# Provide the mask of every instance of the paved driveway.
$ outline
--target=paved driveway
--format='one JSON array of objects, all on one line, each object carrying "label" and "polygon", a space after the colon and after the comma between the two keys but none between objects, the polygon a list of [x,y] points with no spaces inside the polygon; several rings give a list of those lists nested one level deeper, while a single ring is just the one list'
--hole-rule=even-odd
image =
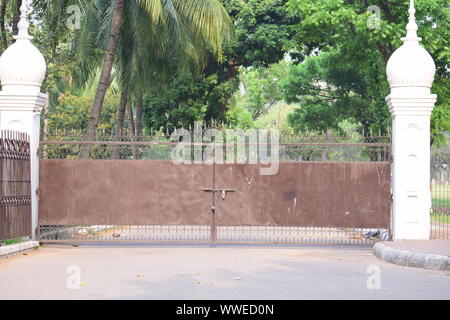
[{"label": "paved driveway", "polygon": [[[171,248],[141,247],[44,247],[34,252],[0,261],[0,299],[420,299],[450,299],[450,273],[403,267],[382,262],[373,256],[370,248],[356,249],[308,247],[294,248],[209,248],[175,247]],[[80,289],[69,289],[66,283],[75,284],[80,270]],[[368,289],[367,281],[370,276],[369,283],[376,287],[378,270],[381,289]]]}]

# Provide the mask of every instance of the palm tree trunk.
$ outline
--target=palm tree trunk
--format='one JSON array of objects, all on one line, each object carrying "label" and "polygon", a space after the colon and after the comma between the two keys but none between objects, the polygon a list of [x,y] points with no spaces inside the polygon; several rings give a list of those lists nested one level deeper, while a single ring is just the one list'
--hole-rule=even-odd
[{"label": "palm tree trunk", "polygon": [[[109,40],[108,46],[104,57],[102,69],[96,94],[92,108],[88,125],[88,129],[85,137],[85,141],[94,140],[99,121],[105,96],[110,83],[111,73],[118,44],[119,33],[123,22],[124,0],[116,0]],[[89,158],[91,149],[89,145],[84,145],[81,155],[81,158]]]},{"label": "palm tree trunk", "polygon": [[131,100],[129,100],[127,104],[128,118],[128,125],[130,136],[134,136],[135,134],[135,125],[133,111]]},{"label": "palm tree trunk", "polygon": [[[125,89],[121,95],[120,103],[119,106],[117,114],[116,129],[115,135],[116,141],[121,141],[123,137],[123,130],[125,114],[127,101],[128,101],[128,93]],[[115,146],[113,156],[114,159],[120,159],[120,152],[121,146]]]},{"label": "palm tree trunk", "polygon": [[[143,95],[142,90],[138,90],[136,100],[136,109],[135,114],[136,112],[135,129],[135,141],[140,141],[143,134],[142,122],[143,110],[142,111],[143,105]],[[136,146],[136,158],[134,159],[140,159],[140,147]]]},{"label": "palm tree trunk", "polygon": [[143,109],[142,111],[143,105],[143,95],[141,90],[139,90],[137,94],[136,101],[136,135],[138,138],[139,139],[142,135],[143,134],[142,121]]}]

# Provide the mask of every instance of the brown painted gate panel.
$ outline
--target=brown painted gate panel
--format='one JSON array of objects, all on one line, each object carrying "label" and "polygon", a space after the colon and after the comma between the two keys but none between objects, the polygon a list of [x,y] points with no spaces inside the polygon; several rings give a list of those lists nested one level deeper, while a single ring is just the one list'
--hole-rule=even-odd
[{"label": "brown painted gate panel", "polygon": [[40,160],[40,225],[209,225],[211,220],[209,209],[210,197],[201,191],[201,184],[210,181],[210,172],[202,165],[177,165],[169,161],[113,160]]},{"label": "brown painted gate panel", "polygon": [[219,195],[217,202],[217,226],[274,226],[360,228],[388,228],[390,215],[390,163],[362,162],[293,162],[291,163],[281,163],[278,174],[266,176],[260,175],[260,165],[217,165],[216,189],[234,189],[233,193],[226,193],[225,200]]},{"label": "brown painted gate panel", "polygon": [[[168,161],[114,160],[40,160],[40,225],[127,225],[210,226],[212,222],[211,203],[211,193],[202,192],[204,188],[211,188],[213,171],[211,165],[204,164],[178,165]],[[277,175],[260,176],[260,165],[233,164],[229,165],[216,165],[216,189],[235,189],[232,193],[216,193],[216,220],[218,226],[269,226],[302,227],[365,228],[380,228],[389,229],[390,205],[390,164],[385,162],[374,163],[350,162],[294,162],[281,164]]]}]

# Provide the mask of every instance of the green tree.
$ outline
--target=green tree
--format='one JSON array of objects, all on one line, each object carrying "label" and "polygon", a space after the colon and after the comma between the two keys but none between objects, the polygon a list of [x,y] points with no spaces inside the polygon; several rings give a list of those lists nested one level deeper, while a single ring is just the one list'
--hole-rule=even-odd
[{"label": "green tree", "polygon": [[289,0],[222,0],[225,7],[234,21],[236,38],[232,45],[227,48],[226,53],[229,58],[229,64],[236,66],[243,66],[266,67],[274,63],[279,62],[292,47],[293,28],[298,22],[298,18],[293,11],[288,11],[286,5]]},{"label": "green tree", "polygon": [[[215,59],[209,59],[203,74],[186,77],[184,71],[172,73],[171,83],[178,83],[180,92],[176,93],[177,88],[171,88],[169,96],[177,96],[179,100],[188,93],[190,98],[190,104],[196,104],[199,110],[205,107],[207,111],[196,113],[203,116],[202,121],[210,123],[214,120],[228,122],[234,126],[240,123],[245,126],[249,125],[249,120],[245,107],[236,105],[234,97],[239,85],[241,70],[246,67],[264,68],[276,63],[282,59],[291,46],[291,40],[293,33],[291,29],[297,22],[293,14],[289,13],[286,6],[288,0],[220,0],[223,4],[233,21],[235,37],[233,41],[224,46],[223,59],[220,63]],[[154,113],[150,116],[154,119],[152,122],[146,121],[147,125],[158,123],[162,126],[164,122],[171,127],[175,122],[183,123],[187,122],[183,118],[174,119],[175,114],[180,116],[184,113],[172,112],[170,119],[159,117]],[[185,105],[184,101],[176,100],[175,105]],[[168,97],[165,92],[153,94],[157,96],[161,95]],[[152,108],[146,107],[147,113]],[[206,88],[199,92],[198,88]],[[185,90],[194,90],[189,93]]]},{"label": "green tree", "polygon": [[295,102],[301,105],[289,118],[290,125],[297,131],[325,131],[329,129],[339,130],[340,121],[347,120],[360,124],[365,132],[374,131],[386,131],[389,125],[389,113],[383,98],[383,92],[387,92],[386,81],[383,80],[384,73],[379,73],[381,61],[367,61],[363,59],[356,59],[351,63],[344,63],[341,59],[341,52],[337,51],[324,52],[318,56],[308,57],[302,64],[294,65],[290,69],[288,77],[283,81],[283,86],[286,100],[289,104]]},{"label": "green tree", "polygon": [[283,100],[283,94],[281,84],[282,80],[286,78],[289,68],[289,63],[285,61],[281,61],[281,62],[273,64],[266,68],[253,68],[243,72],[241,78],[242,83],[244,87],[245,92],[241,102],[245,108],[249,111],[252,117],[253,121],[255,121],[262,115],[268,112],[278,101]]},{"label": "green tree", "polygon": [[[310,127],[315,128],[326,126],[335,127],[337,122],[330,117],[338,119],[350,119],[361,124],[362,128],[385,131],[388,127],[390,118],[384,99],[389,92],[385,71],[387,61],[396,48],[402,44],[400,40],[404,35],[407,21],[408,1],[402,0],[387,1],[383,0],[372,1],[369,5],[377,5],[381,11],[380,27],[371,29],[368,20],[371,15],[367,10],[369,3],[363,0],[350,1],[344,0],[319,0],[315,1],[297,0],[289,0],[289,9],[300,17],[300,21],[296,27],[295,40],[299,54],[305,56],[316,55],[320,57],[307,58],[304,65],[297,66],[291,71],[289,81],[285,84],[287,100],[301,101],[303,110],[299,110],[291,117],[291,121],[299,123],[308,119],[314,119]],[[417,0],[416,4],[419,33],[423,40],[422,44],[434,57],[437,67],[437,74],[432,90],[440,96],[432,117],[433,141],[440,141],[442,131],[449,128],[449,87],[448,83],[449,71],[449,20],[447,0]],[[307,83],[300,78],[305,76],[314,81]],[[298,124],[299,129],[309,124]],[[306,70],[316,65],[311,71],[312,75]]]},{"label": "green tree", "polygon": [[[69,93],[65,93],[58,96],[58,102],[55,106],[54,110],[49,114],[49,131],[53,133],[58,132],[64,132],[69,133],[74,130],[79,136],[87,127],[87,120],[90,112],[89,107],[93,101],[93,97],[79,97]],[[119,99],[117,94],[113,94],[109,93],[105,98],[104,109],[99,124],[99,129],[111,131],[115,124],[116,121],[115,116],[116,108]]]},{"label": "green tree", "polygon": [[[86,137],[87,140],[92,139],[95,135],[102,109],[103,101],[111,80],[111,74],[118,51],[123,53],[119,65],[123,66],[120,81],[127,80],[123,72],[131,73],[133,69],[133,58],[149,57],[149,55],[141,52],[149,51],[156,54],[161,58],[180,56],[188,56],[202,62],[202,53],[206,52],[206,48],[213,52],[220,60],[222,52],[222,45],[230,36],[230,24],[228,15],[218,0],[171,0],[167,1],[155,0],[132,0],[128,1],[118,0],[112,2],[99,0],[87,10],[86,19],[85,37],[81,37],[82,41],[93,40],[103,42],[106,48],[104,53],[98,87],[91,111]],[[129,28],[121,28],[126,21],[131,21],[140,12],[146,12],[147,20],[138,25],[130,24],[126,27],[132,27],[132,37],[124,37],[123,29],[129,32]],[[137,71],[143,70],[139,66],[157,65],[161,60],[142,61],[137,60]],[[88,147],[83,150],[82,157],[88,157],[89,153]],[[146,47],[141,45],[151,43],[150,39],[156,40],[152,47]],[[101,23],[94,24],[100,15],[103,19]],[[89,30],[93,26],[97,26],[97,29]],[[131,47],[138,50],[127,50]],[[96,36],[92,38],[92,31]],[[198,51],[199,47],[204,49]],[[128,61],[124,60],[128,57]]]}]

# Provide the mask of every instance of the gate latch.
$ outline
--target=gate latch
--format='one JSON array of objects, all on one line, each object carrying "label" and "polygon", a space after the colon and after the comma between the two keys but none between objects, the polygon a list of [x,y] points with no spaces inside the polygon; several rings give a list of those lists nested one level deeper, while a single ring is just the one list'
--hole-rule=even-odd
[{"label": "gate latch", "polygon": [[203,191],[206,192],[214,192],[212,193],[220,192],[221,194],[222,201],[223,199],[224,201],[226,197],[226,193],[229,192],[235,192],[235,190],[231,189],[210,189],[204,188]]}]

